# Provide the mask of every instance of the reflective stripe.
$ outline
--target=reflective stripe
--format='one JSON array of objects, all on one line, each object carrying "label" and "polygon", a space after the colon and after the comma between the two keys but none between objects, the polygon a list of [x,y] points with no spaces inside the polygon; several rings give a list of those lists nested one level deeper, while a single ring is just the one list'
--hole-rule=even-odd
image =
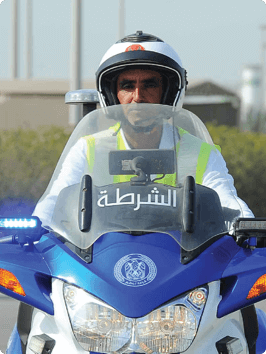
[{"label": "reflective stripe", "polygon": [[[87,159],[89,166],[90,173],[94,184],[98,186],[113,184],[113,177],[109,173],[109,152],[117,149],[117,136],[116,132],[120,129],[120,123],[118,123],[104,131],[99,132],[93,135],[91,140],[89,136],[82,137],[88,142],[92,144],[91,145],[87,143]],[[90,151],[93,155],[92,162],[90,162]]]},{"label": "reflective stripe", "polygon": [[[113,183],[116,183],[129,182],[130,180],[134,175],[114,175],[113,178]],[[117,135],[117,150],[126,150],[126,148],[124,140],[122,136],[121,131],[119,131]]]},{"label": "reflective stripe", "polygon": [[220,153],[221,153],[221,147],[220,146],[215,144],[215,146]]},{"label": "reflective stripe", "polygon": [[184,183],[185,177],[189,175],[196,178],[196,172],[202,141],[189,133],[186,133],[181,136],[180,145],[177,156],[177,165],[178,179],[178,183]]},{"label": "reflective stripe", "polygon": [[190,133],[182,128],[178,127],[178,132],[181,138],[184,134],[188,134]]},{"label": "reflective stripe", "polygon": [[[173,187],[177,185],[177,176],[176,172],[173,174],[166,174],[165,177],[155,182],[171,186],[173,186]],[[176,146],[176,157],[178,157],[180,146],[180,142],[179,140]],[[159,177],[159,176],[160,175],[156,176]]]},{"label": "reflective stripe", "polygon": [[122,123],[118,122],[116,124],[108,129],[110,131],[117,132],[120,128],[121,124]]},{"label": "reflective stripe", "polygon": [[[204,174],[206,170],[210,155],[211,151],[221,150],[218,145],[211,145],[207,143],[192,135],[186,131],[178,127],[179,131],[179,135],[181,136],[179,154],[177,158],[178,170],[178,182],[183,184],[185,176],[191,175],[194,177],[197,184],[202,184]],[[190,152],[192,148],[193,152],[192,156]]]},{"label": "reflective stripe", "polygon": [[196,172],[196,177],[195,179],[197,184],[202,184],[203,180],[203,176],[206,170],[208,161],[210,156],[211,151],[215,151],[216,147],[204,142],[201,145],[200,153],[199,154]]},{"label": "reflective stripe", "polygon": [[[183,183],[186,176],[190,175],[193,176],[198,184],[202,184],[204,172],[205,173],[211,151],[215,151],[218,147],[209,144],[202,141],[198,138],[190,134],[182,128],[178,128],[180,139],[176,146],[176,150],[178,177],[178,182],[177,179],[177,174],[166,174],[163,178],[156,181],[158,183],[175,186],[179,183]],[[93,136],[89,136],[83,137],[86,139],[88,148],[87,151],[87,158],[89,169],[97,181],[97,185],[102,185],[116,183],[128,182],[135,175],[120,175],[110,176],[109,174],[108,167],[109,151],[114,150],[127,150],[121,132],[117,130],[121,127],[119,122],[116,125],[103,132],[98,133]],[[156,177],[160,178],[161,174]],[[96,150],[94,146],[98,146]],[[118,131],[118,133],[113,133]]]},{"label": "reflective stripe", "polygon": [[155,181],[155,182],[171,186],[176,186],[176,173],[172,174],[166,174],[165,177],[159,180]]},{"label": "reflective stripe", "polygon": [[119,131],[117,135],[117,150],[126,150],[126,148],[124,140],[122,136],[121,131]]},{"label": "reflective stripe", "polygon": [[86,140],[87,146],[87,157],[89,172],[90,173],[92,174],[93,173],[93,169],[95,162],[95,137],[92,135],[88,135],[90,136],[85,136],[84,139]]},{"label": "reflective stripe", "polygon": [[102,138],[109,135],[110,136],[115,132],[119,130],[120,126],[120,121],[113,126],[109,128],[107,132],[108,134],[105,133],[104,135],[100,133],[83,137],[84,140],[85,138],[87,145],[87,157],[89,173],[93,174],[93,170],[95,163],[95,147],[96,143],[95,139],[98,138]]}]

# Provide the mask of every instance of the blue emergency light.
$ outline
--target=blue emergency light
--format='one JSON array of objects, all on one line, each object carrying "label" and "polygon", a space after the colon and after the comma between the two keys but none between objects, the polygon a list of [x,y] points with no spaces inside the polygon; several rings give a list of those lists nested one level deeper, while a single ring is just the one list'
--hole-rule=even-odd
[{"label": "blue emergency light", "polygon": [[22,245],[26,244],[30,244],[36,241],[39,241],[42,235],[48,231],[41,227],[41,222],[39,218],[35,216],[31,216],[29,217],[0,217],[0,244],[5,243],[18,243]]},{"label": "blue emergency light", "polygon": [[38,219],[36,217],[32,217],[30,218],[0,218],[0,228],[5,229],[33,229],[39,227],[38,223]]}]

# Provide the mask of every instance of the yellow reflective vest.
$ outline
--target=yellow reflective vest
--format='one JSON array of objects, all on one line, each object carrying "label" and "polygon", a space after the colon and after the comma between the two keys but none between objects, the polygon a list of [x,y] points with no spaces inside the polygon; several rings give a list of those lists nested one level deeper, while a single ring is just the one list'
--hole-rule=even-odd
[{"label": "yellow reflective vest", "polygon": [[[219,147],[204,142],[181,128],[178,128],[180,139],[175,147],[176,151],[178,171],[178,182],[177,179],[176,173],[166,175],[161,179],[156,182],[160,183],[175,186],[179,183],[183,183],[184,179],[187,175],[193,176],[197,184],[202,184],[204,173],[206,169],[211,151],[219,150]],[[108,169],[109,165],[108,159],[110,150],[127,150],[120,129],[120,123],[117,124],[105,131],[83,137],[86,141],[87,145],[87,153],[88,169],[94,180],[101,179],[100,185],[105,185],[113,183],[118,183],[130,181],[132,175],[119,175],[111,176]]]}]

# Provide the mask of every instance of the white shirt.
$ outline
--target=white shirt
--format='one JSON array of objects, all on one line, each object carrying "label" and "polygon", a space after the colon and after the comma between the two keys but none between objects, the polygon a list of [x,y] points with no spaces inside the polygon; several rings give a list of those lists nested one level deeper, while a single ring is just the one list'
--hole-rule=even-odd
[{"label": "white shirt", "polygon": [[[44,226],[49,225],[56,201],[58,195],[63,188],[80,182],[84,172],[85,164],[87,164],[87,144],[85,139],[79,139],[75,145],[70,150],[68,155],[63,163],[61,171],[57,179],[53,184],[49,194],[42,201],[37,204],[33,214],[39,217]],[[254,217],[253,213],[248,207],[246,203],[237,196],[237,192],[234,186],[234,182],[233,178],[228,172],[225,161],[220,153],[217,149],[211,151],[205,172],[204,172],[202,185],[213,189],[218,193],[222,206],[228,208],[237,210],[241,209],[242,213],[241,217]],[[173,149],[173,131],[171,126],[167,124],[164,127],[159,149]],[[120,131],[124,141],[126,149],[130,149],[125,137],[122,128]]]}]

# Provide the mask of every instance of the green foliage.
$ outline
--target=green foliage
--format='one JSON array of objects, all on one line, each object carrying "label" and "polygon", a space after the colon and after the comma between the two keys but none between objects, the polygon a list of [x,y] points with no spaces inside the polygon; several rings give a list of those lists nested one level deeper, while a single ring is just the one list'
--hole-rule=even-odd
[{"label": "green foliage", "polygon": [[[57,127],[50,127],[50,128],[35,130],[25,130],[21,129],[15,130],[0,131],[0,201],[9,198],[19,198],[36,202],[44,192],[47,186],[59,157],[70,134],[65,132],[63,128]],[[233,176],[238,194],[249,206],[256,216],[266,216],[266,205],[264,193],[266,190],[266,180],[265,176],[266,168],[266,135],[258,133],[245,132],[241,132],[236,128],[225,126],[220,126],[208,125],[209,131],[215,143],[221,146],[223,155],[226,161],[230,174]]]},{"label": "green foliage", "polygon": [[227,164],[230,174],[234,177],[235,184],[239,197],[245,201],[253,212],[256,217],[262,216],[266,216],[266,197],[264,193],[266,190],[266,178],[265,174],[266,170],[266,134],[247,132],[240,132],[237,128],[233,128],[226,126],[218,126],[208,125],[208,129],[212,137],[214,142],[220,146],[222,150],[222,154]]},{"label": "green foliage", "polygon": [[266,133],[266,116],[265,112],[261,111],[258,112],[251,109],[248,115],[247,116],[247,122],[243,128],[243,129],[248,131],[255,132]]},{"label": "green foliage", "polygon": [[8,198],[19,198],[36,202],[40,197],[46,188],[50,179],[56,164],[60,155],[69,136],[69,134],[65,132],[63,128],[52,126],[54,127],[44,128],[37,130],[26,130],[22,129],[12,130],[0,131],[0,200]]}]

